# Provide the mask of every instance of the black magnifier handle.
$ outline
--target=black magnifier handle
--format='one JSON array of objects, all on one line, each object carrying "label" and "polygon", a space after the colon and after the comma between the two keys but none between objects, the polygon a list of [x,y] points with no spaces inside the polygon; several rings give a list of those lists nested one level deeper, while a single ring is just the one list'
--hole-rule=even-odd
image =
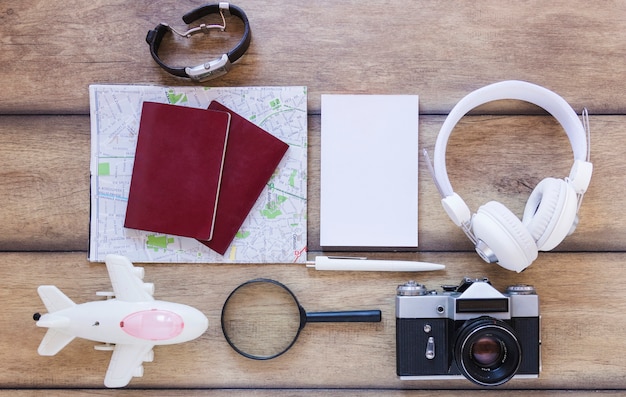
[{"label": "black magnifier handle", "polygon": [[381,322],[381,310],[363,310],[361,311],[347,311],[325,312],[320,312],[306,313],[306,322]]}]

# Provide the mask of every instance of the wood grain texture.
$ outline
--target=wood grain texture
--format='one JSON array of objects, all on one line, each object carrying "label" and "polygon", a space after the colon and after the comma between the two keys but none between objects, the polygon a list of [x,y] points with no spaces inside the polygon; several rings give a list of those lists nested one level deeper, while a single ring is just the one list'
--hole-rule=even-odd
[{"label": "wood grain texture", "polygon": [[[391,1],[279,1],[271,4],[250,0],[236,2],[248,15],[254,33],[250,49],[227,76],[210,84],[218,86],[247,85],[305,85],[309,87],[311,112],[319,113],[320,93],[385,93],[422,95],[421,110],[427,113],[445,113],[467,92],[491,82],[511,78],[529,80],[557,91],[577,108],[588,106],[592,113],[621,113],[624,109],[622,95],[626,72],[622,62],[626,55],[626,4],[620,1],[607,1],[595,8],[582,1],[552,1],[549,5],[540,0],[517,2],[503,6],[499,0],[451,3],[434,0],[415,2]],[[0,10],[3,38],[0,42],[0,113],[88,113],[88,85],[92,83],[132,83],[185,84],[182,80],[167,75],[151,59],[145,39],[146,33],[162,21],[184,29],[181,16],[204,1],[143,1],[101,0],[89,2],[70,0],[61,6],[42,0],[2,3]],[[177,59],[190,58],[202,62],[214,44],[207,37],[195,36],[191,42],[173,48]]]},{"label": "wood grain texture", "polygon": [[[89,118],[85,116],[2,116],[0,120],[0,159],[2,163],[0,193],[4,199],[0,212],[0,249],[13,251],[70,250],[87,250],[89,227]],[[474,211],[491,199],[500,201],[521,217],[527,199],[535,185],[544,177],[566,177],[573,162],[571,150],[565,134],[555,120],[547,116],[470,116],[463,119],[454,132],[448,146],[448,169],[452,185]],[[622,155],[624,116],[592,116],[592,159],[596,170],[579,215],[581,220],[576,232],[557,248],[562,251],[613,251],[625,249],[626,215],[621,210],[626,204],[626,185],[622,183],[626,168]],[[419,154],[419,251],[471,250],[470,243],[446,216],[439,202],[439,197],[423,157]],[[310,115],[309,120],[308,209],[308,244],[310,252],[319,252],[320,116]],[[420,117],[420,146],[431,152],[444,116],[425,116]]]},{"label": "wood grain texture", "polygon": [[[253,37],[250,49],[225,77],[203,84],[217,86],[307,85],[309,112],[308,246],[310,259],[324,251],[319,244],[320,94],[420,94],[420,147],[431,151],[446,114],[465,94],[488,83],[508,79],[530,80],[562,95],[578,113],[586,106],[591,114],[593,178],[580,211],[580,227],[552,253],[543,253],[528,270],[519,275],[482,262],[460,230],[446,218],[424,160],[419,153],[419,248],[412,252],[370,252],[369,257],[431,261],[447,264],[446,271],[420,274],[396,273],[319,272],[294,265],[146,265],[146,281],[155,282],[157,298],[195,305],[209,317],[210,327],[203,337],[183,345],[155,347],[155,362],[145,364],[145,377],[132,380],[128,390],[105,390],[102,382],[111,354],[93,350],[91,341],[75,340],[55,357],[38,357],[36,350],[45,331],[35,326],[31,314],[44,309],[35,290],[39,284],[55,284],[78,303],[95,299],[95,291],[111,289],[104,265],[88,263],[90,134],[88,84],[192,84],[168,75],[153,62],[145,42],[146,32],[163,21],[184,29],[180,16],[205,2],[199,0],[175,1],[69,0],[59,4],[42,0],[0,2],[0,270],[2,306],[0,396],[122,395],[179,396],[312,396],[389,395],[394,396],[521,395],[618,396],[626,391],[625,284],[626,247],[624,129],[626,121],[626,2],[609,0],[591,4],[580,0],[479,1],[274,1],[237,0],[251,21]],[[399,381],[395,373],[395,324],[394,301],[396,285],[414,278],[433,287],[457,282],[464,276],[488,276],[497,288],[523,282],[536,285],[541,301],[543,354],[543,371],[539,380],[514,380],[495,390],[482,390],[465,381]],[[564,133],[554,120],[536,107],[506,100],[480,107],[459,123],[448,145],[448,168],[452,184],[474,211],[490,199],[501,201],[519,216],[534,185],[546,176],[565,177],[571,165],[571,151]],[[381,324],[309,324],[291,351],[273,361],[257,362],[238,356],[225,342],[219,326],[220,308],[228,293],[241,282],[261,276],[274,278],[288,285],[309,310],[380,309],[384,315]],[[198,64],[227,51],[238,38],[243,26],[235,21],[224,34],[163,41],[163,58],[174,64]]]},{"label": "wood grain texture", "polygon": [[[511,380],[504,389],[584,389],[588,387],[618,389],[626,387],[623,377],[616,376],[625,366],[626,339],[621,336],[626,328],[626,295],[618,293],[607,294],[604,287],[611,286],[621,277],[626,260],[625,253],[545,253],[523,274],[515,274],[484,263],[473,253],[423,253],[418,255],[394,254],[389,257],[441,262],[447,265],[446,271],[419,274],[401,273],[323,272],[292,265],[196,265],[158,264],[146,266],[146,281],[156,283],[156,299],[176,301],[196,307],[209,317],[209,328],[203,336],[185,344],[155,347],[155,362],[146,364],[144,377],[133,380],[131,387],[140,388],[341,388],[429,389],[446,388],[472,388],[467,380],[443,381],[400,381],[395,374],[395,287],[413,278],[433,288],[446,284],[456,284],[466,275],[477,277],[488,275],[496,288],[503,289],[509,284],[524,283],[534,284],[541,299],[543,371],[539,380]],[[4,387],[100,387],[111,354],[94,350],[92,342],[76,339],[55,357],[39,357],[35,351],[46,330],[33,326],[32,314],[44,309],[36,294],[36,287],[43,283],[56,285],[77,303],[96,299],[94,292],[111,289],[103,264],[87,263],[84,253],[0,253],[3,282],[12,287],[0,291],[6,321],[0,322],[0,351],[10,352],[14,358],[0,374],[0,384]],[[308,324],[293,348],[278,358],[264,362],[244,358],[230,348],[223,337],[219,320],[223,303],[231,290],[241,283],[257,277],[273,278],[289,286],[306,310],[315,311],[381,309],[383,322],[367,324]]]},{"label": "wood grain texture", "polygon": [[[45,389],[38,389],[34,390],[0,390],[0,397],[27,397],[45,395],[49,397],[100,396],[135,396],[144,394],[157,397],[213,397],[217,396],[258,397],[312,397],[323,396],[327,397],[372,396],[378,396],[382,395],[394,397],[429,397],[433,395],[433,391],[412,390],[394,390],[382,389],[372,390],[350,389],[282,389],[278,390],[248,389],[172,389],[162,390],[156,389],[150,390],[149,394],[145,391],[135,389],[125,390],[82,389],[70,390]],[[537,390],[500,390],[463,390],[463,395],[468,397],[493,396],[513,397],[528,396],[530,392],[534,396],[556,396],[579,397],[591,396],[596,397],[611,397],[622,396],[622,392],[616,391],[588,390],[569,391],[551,390],[547,391]],[[439,390],[436,395],[442,397],[456,397],[460,394],[458,390]]]}]

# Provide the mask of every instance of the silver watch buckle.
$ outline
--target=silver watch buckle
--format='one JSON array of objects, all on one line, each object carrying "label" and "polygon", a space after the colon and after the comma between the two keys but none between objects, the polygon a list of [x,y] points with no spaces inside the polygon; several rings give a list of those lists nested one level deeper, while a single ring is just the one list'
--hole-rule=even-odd
[{"label": "silver watch buckle", "polygon": [[209,34],[211,30],[218,30],[222,31],[222,32],[226,30],[226,22],[224,14],[224,8],[221,3],[219,11],[222,20],[222,24],[202,24],[196,27],[190,29],[184,32],[180,32],[168,24],[162,22],[162,25],[166,26],[171,32],[183,37],[188,38],[199,33]]}]

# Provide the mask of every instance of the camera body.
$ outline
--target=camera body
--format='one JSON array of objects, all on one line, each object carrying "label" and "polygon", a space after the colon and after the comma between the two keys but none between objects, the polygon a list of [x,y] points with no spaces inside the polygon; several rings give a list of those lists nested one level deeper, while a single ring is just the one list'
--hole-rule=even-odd
[{"label": "camera body", "polygon": [[397,375],[404,380],[430,380],[466,378],[479,385],[488,386],[500,385],[513,378],[537,378],[541,369],[539,300],[534,287],[527,285],[512,285],[503,293],[496,290],[486,278],[476,279],[464,278],[459,286],[443,286],[441,291],[428,290],[425,286],[412,281],[398,286],[396,298],[396,355]]}]

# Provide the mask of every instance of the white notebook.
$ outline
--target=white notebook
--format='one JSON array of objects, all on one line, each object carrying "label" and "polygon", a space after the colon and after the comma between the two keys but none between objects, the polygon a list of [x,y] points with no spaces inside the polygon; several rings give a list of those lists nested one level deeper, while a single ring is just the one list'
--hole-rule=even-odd
[{"label": "white notebook", "polygon": [[418,95],[321,95],[321,169],[320,242],[323,247],[418,247]]}]

